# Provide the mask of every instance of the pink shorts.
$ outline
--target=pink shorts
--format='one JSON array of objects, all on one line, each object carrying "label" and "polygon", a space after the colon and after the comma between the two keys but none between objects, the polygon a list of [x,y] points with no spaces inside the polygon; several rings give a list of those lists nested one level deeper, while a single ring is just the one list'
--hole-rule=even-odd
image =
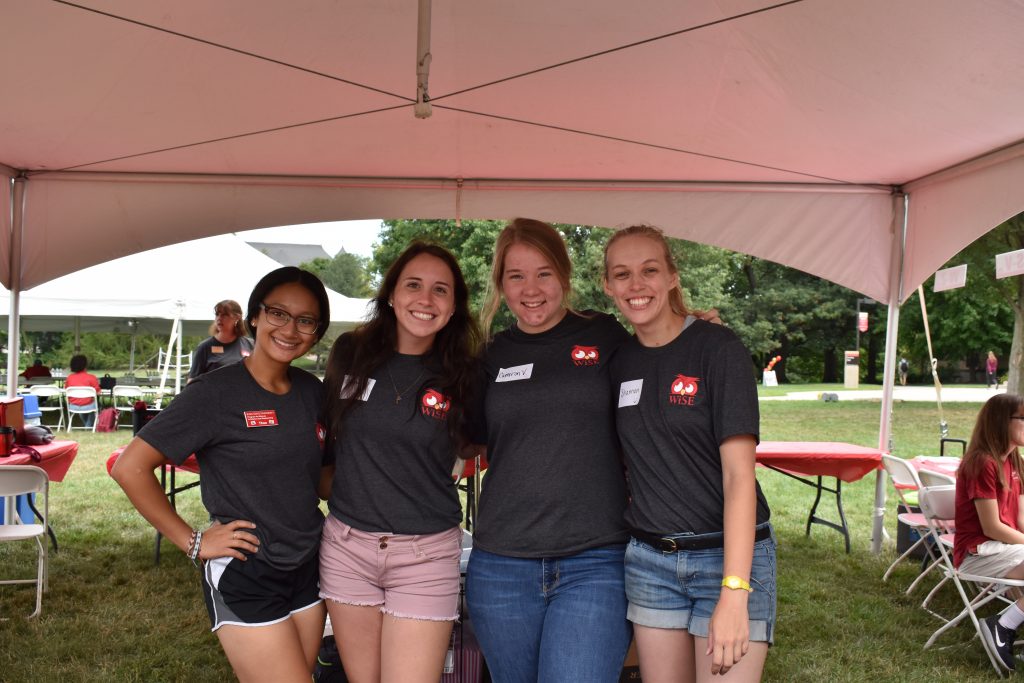
[{"label": "pink shorts", "polygon": [[460,585],[461,528],[457,527],[440,533],[420,536],[364,532],[353,528],[329,514],[324,526],[320,551],[320,597],[339,603],[360,606],[380,606],[382,612],[396,617],[440,621],[457,620]]}]

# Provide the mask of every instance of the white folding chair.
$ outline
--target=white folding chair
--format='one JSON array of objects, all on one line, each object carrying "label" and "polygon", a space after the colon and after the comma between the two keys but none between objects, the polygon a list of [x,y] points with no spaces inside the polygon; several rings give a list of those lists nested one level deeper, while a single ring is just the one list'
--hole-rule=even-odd
[{"label": "white folding chair", "polygon": [[[923,469],[916,471],[922,487],[955,486],[956,481],[955,477],[942,473]],[[929,592],[921,604],[922,609],[946,622],[946,617],[932,610],[928,605],[933,597],[949,579],[945,575]],[[941,523],[944,531],[939,540],[948,550],[952,549],[955,529],[954,520],[951,518]],[[941,562],[941,556],[936,552],[932,552],[932,563],[926,568],[921,573],[907,589],[907,594],[911,593],[918,583]]]},{"label": "white folding chair", "polygon": [[55,431],[59,431],[64,425],[64,390],[57,386],[51,385],[32,386],[29,392],[39,398],[39,409],[43,417],[48,413],[57,413],[59,419],[57,423],[53,425]]},{"label": "white folding chair", "polygon": [[[911,511],[911,506],[906,499],[905,492],[920,490],[921,483],[913,467],[905,459],[882,453],[882,464],[892,481],[898,496],[900,511],[897,516],[898,521],[906,525],[917,532],[920,537],[911,546],[894,560],[883,575],[883,581],[887,581],[891,573],[900,562],[912,554],[921,546],[927,548],[926,541],[929,526],[922,513]],[[921,578],[920,575],[906,592],[911,592]]]},{"label": "white folding chair", "polygon": [[144,400],[144,390],[138,386],[122,385],[118,384],[113,387],[112,392],[112,404],[119,414],[127,414],[123,417],[119,417],[118,424],[119,428],[132,428],[132,417],[134,410],[134,404],[138,401]]},{"label": "white folding chair", "polygon": [[[1019,580],[970,574],[956,569],[953,564],[951,544],[941,539],[945,535],[943,521],[955,517],[955,486],[944,485],[935,487],[923,487],[919,493],[919,504],[929,524],[929,532],[940,555],[940,565],[945,575],[955,586],[964,606],[958,614],[934,632],[924,646],[925,650],[931,647],[941,635],[967,618],[973,624],[976,633],[992,665],[999,675],[1004,675],[996,653],[990,651],[982,634],[982,628],[977,615],[977,610],[995,599],[1004,602],[1013,602],[1003,594],[1013,588],[1024,589],[1024,580]],[[964,583],[976,585],[980,591],[973,597],[969,597]]]},{"label": "white folding chair", "polygon": [[[91,387],[69,387],[64,391],[67,399],[68,419],[67,431],[69,432],[75,429],[95,431],[99,411],[97,395],[95,390]],[[73,404],[72,398],[88,399],[92,401],[91,407]],[[84,416],[90,413],[94,414],[92,426],[85,426],[85,420]],[[77,427],[73,424],[75,415],[79,415],[82,422],[82,426]]]},{"label": "white folding chair", "polygon": [[917,471],[917,474],[921,483],[925,487],[944,486],[949,485],[956,486],[956,478],[946,474],[929,470],[922,469]]},{"label": "white folding chair", "polygon": [[0,580],[0,584],[36,584],[36,601],[35,610],[29,615],[30,619],[40,614],[42,595],[47,583],[47,546],[45,537],[48,521],[48,477],[45,471],[40,468],[29,465],[5,465],[0,468],[0,497],[38,494],[34,507],[38,510],[41,517],[41,523],[37,524],[33,520],[23,524],[16,511],[13,518],[0,526],[0,542],[10,542],[34,539],[37,545],[37,564],[36,579],[14,579]]}]

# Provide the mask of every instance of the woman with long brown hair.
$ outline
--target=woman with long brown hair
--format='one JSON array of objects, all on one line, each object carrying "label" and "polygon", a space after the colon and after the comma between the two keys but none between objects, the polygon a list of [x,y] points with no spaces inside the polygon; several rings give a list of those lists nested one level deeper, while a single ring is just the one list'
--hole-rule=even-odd
[{"label": "woman with long brown hair", "polygon": [[328,423],[328,476],[321,489],[330,507],[321,545],[321,596],[326,598],[334,632],[348,680],[355,682],[436,683],[441,675],[453,622],[458,615],[461,507],[452,471],[463,444],[466,409],[476,377],[477,326],[469,311],[467,286],[455,258],[442,247],[416,241],[390,267],[372,304],[371,320],[335,341],[327,367],[325,417]]},{"label": "woman with long brown hair", "polygon": [[[971,439],[957,474],[953,563],[965,573],[1024,580],[1024,507],[1021,503],[1024,464],[1019,449],[1024,443],[1024,397],[1013,394],[1000,394],[988,399],[979,413]],[[1008,670],[1014,670],[1013,646],[1017,630],[1024,621],[1024,596],[1002,613],[984,620],[982,632],[989,647]]]}]

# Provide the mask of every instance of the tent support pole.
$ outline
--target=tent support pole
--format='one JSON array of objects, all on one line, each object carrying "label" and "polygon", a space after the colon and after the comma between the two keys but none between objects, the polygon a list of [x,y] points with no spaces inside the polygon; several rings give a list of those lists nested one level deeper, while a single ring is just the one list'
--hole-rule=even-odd
[{"label": "tent support pole", "polygon": [[179,325],[176,338],[176,359],[175,382],[175,396],[181,393],[182,367],[182,343],[183,329],[184,303],[178,302],[178,315]]},{"label": "tent support pole", "polygon": [[431,31],[431,0],[418,0],[417,55],[416,73],[417,81],[417,100],[414,106],[414,114],[416,118],[430,118],[432,111],[428,95],[430,67],[432,56],[430,51]]},{"label": "tent support pole", "polygon": [[20,338],[19,330],[20,326],[21,262],[22,241],[27,185],[27,178],[22,175],[14,179],[12,191],[12,200],[11,233],[9,237],[10,253],[9,251],[11,281],[9,286],[10,294],[9,327],[8,332],[7,397],[15,397],[17,390],[17,379],[19,370]]},{"label": "tent support pole", "polygon": [[[910,197],[906,193],[895,196],[896,206],[895,219],[900,228],[894,231],[893,251],[887,321],[882,399],[880,419],[878,449],[891,453],[893,447],[891,430],[894,384],[895,378],[900,304],[903,298],[903,283],[906,240]],[[875,497],[872,534],[872,553],[879,553],[885,533],[884,520],[887,489],[887,477],[884,470],[879,470],[876,476]]]}]

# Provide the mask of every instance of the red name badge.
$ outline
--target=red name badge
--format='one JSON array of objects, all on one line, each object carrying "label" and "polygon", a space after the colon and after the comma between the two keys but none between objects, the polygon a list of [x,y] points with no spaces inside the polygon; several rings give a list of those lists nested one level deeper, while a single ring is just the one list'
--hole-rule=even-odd
[{"label": "red name badge", "polygon": [[247,428],[277,426],[278,422],[275,410],[259,410],[257,411],[245,411],[244,416]]}]

